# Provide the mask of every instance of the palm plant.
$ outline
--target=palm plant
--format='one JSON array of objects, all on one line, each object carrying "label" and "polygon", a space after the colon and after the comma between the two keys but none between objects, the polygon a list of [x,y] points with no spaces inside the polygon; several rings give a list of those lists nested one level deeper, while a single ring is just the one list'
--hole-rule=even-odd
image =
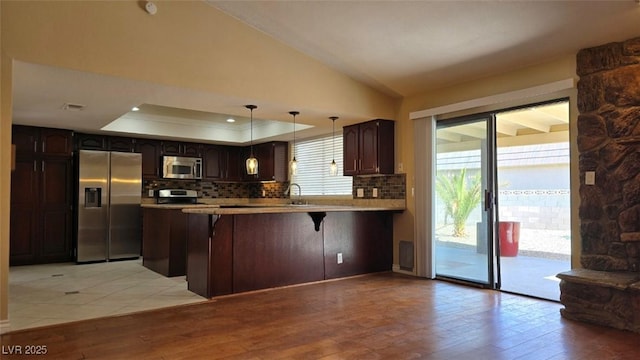
[{"label": "palm plant", "polygon": [[470,179],[470,183],[468,183],[468,178],[466,174],[466,168],[464,168],[457,174],[452,174],[448,175],[442,174],[438,174],[436,181],[436,192],[445,205],[445,219],[449,216],[452,218],[454,227],[452,235],[456,237],[462,237],[466,235],[465,223],[473,210],[481,201],[481,182],[480,173]]}]

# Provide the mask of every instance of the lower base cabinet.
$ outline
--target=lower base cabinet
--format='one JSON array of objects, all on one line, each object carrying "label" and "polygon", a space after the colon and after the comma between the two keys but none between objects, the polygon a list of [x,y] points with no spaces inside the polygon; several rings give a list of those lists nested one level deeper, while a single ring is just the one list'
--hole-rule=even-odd
[{"label": "lower base cabinet", "polygon": [[143,243],[142,247],[143,265],[144,266],[167,277],[182,276],[186,274],[186,254],[187,232],[187,223],[188,215],[183,213],[180,209],[169,209],[143,208]]},{"label": "lower base cabinet", "polygon": [[[207,298],[228,294],[344,277],[360,274],[392,270],[393,216],[392,212],[331,212],[327,213],[289,213],[269,214],[215,215],[188,214],[187,247],[188,251],[187,276],[189,290]],[[338,263],[338,254],[341,254],[342,263]]]},{"label": "lower base cabinet", "polygon": [[307,213],[290,213],[288,214],[270,214],[236,215],[234,223],[233,250],[233,292],[241,292],[324,280],[323,239],[322,232],[314,229],[313,222]]}]

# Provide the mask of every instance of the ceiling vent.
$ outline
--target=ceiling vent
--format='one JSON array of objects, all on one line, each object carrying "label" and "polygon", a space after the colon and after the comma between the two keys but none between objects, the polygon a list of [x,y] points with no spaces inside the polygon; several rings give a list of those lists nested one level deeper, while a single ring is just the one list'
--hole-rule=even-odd
[{"label": "ceiling vent", "polygon": [[66,102],[63,106],[64,111],[65,110],[72,111],[80,111],[84,109],[86,105],[67,103]]}]

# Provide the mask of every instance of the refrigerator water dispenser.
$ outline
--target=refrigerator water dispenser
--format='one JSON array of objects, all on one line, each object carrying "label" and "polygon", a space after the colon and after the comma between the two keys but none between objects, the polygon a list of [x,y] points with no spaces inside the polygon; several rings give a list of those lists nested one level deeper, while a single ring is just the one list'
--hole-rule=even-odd
[{"label": "refrigerator water dispenser", "polygon": [[103,205],[101,204],[102,194],[102,188],[89,187],[85,189],[85,197],[84,208],[99,208]]}]

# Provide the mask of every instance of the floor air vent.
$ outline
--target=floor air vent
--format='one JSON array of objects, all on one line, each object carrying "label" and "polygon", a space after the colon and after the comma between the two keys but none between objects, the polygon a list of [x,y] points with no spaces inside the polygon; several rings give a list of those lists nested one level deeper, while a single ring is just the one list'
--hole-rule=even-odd
[{"label": "floor air vent", "polygon": [[413,271],[414,265],[414,246],[413,242],[409,241],[402,241],[402,239],[399,243],[399,265],[401,270],[408,271]]}]

